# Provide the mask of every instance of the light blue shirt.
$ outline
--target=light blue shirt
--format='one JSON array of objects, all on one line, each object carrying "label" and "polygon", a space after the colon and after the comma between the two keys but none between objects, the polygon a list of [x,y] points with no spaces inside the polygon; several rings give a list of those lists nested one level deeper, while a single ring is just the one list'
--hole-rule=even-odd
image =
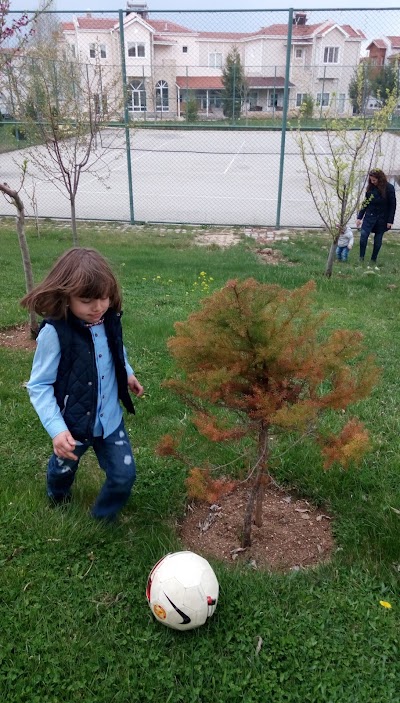
[{"label": "light blue shirt", "polygon": [[[55,397],[53,385],[56,381],[58,368],[61,356],[61,350],[58,336],[54,327],[47,323],[39,334],[37,340],[37,347],[34,357],[31,374],[27,387],[30,399],[44,427],[52,439],[61,432],[68,430]],[[94,430],[94,436],[108,436],[118,427],[122,419],[122,409],[118,399],[118,388],[113,359],[108,344],[104,324],[99,324],[89,328],[93,339],[98,379],[98,388],[97,409]],[[124,347],[124,354],[127,377],[133,373]]]}]

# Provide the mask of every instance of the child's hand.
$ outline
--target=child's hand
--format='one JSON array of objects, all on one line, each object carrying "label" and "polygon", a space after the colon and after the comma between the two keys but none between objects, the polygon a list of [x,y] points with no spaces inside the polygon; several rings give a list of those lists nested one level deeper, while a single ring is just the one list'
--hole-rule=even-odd
[{"label": "child's hand", "polygon": [[141,397],[144,393],[144,389],[135,376],[133,374],[129,376],[127,380],[129,389],[132,393],[138,397]]},{"label": "child's hand", "polygon": [[53,449],[56,456],[62,458],[66,458],[74,460],[79,458],[73,453],[73,449],[75,449],[76,443],[70,432],[67,430],[60,433],[53,438]]}]

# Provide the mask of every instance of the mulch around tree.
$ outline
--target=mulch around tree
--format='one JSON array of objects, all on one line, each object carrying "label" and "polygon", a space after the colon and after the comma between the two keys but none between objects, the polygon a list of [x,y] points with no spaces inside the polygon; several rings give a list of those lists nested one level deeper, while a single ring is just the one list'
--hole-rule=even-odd
[{"label": "mulch around tree", "polygon": [[0,330],[0,347],[25,350],[28,351],[35,350],[36,346],[35,340],[31,338],[29,324],[23,324],[14,326]]},{"label": "mulch around tree", "polygon": [[240,487],[211,506],[198,503],[189,504],[179,530],[181,539],[187,548],[206,557],[212,557],[227,563],[241,562],[250,568],[282,572],[292,570],[296,571],[328,561],[335,547],[331,529],[332,520],[330,515],[325,511],[315,507],[307,501],[298,498],[288,491],[271,485],[266,492],[263,505],[263,527],[252,526],[252,546],[242,551],[241,540],[244,514],[249,488],[246,484]]}]

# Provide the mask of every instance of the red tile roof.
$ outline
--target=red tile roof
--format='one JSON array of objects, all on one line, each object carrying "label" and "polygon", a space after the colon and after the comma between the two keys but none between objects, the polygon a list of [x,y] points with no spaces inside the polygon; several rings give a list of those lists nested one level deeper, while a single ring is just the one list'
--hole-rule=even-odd
[{"label": "red tile roof", "polygon": [[400,46],[400,36],[387,36],[387,37],[391,44],[392,48],[399,48]]},{"label": "red tile roof", "polygon": [[370,49],[370,47],[374,45],[378,48],[381,49],[385,49],[387,48],[386,44],[383,39],[375,39],[370,42],[370,44],[365,48]]},{"label": "red tile roof", "polygon": [[[288,24],[274,24],[269,26],[263,27],[261,29],[254,33],[254,35],[261,35],[286,37],[288,32]],[[297,38],[302,37],[309,37],[315,33],[325,25],[325,22],[313,25],[297,25],[292,27],[292,36]]]},{"label": "red tile roof", "polygon": [[177,41],[167,36],[163,35],[158,35],[154,34],[153,37],[154,42],[159,43],[164,43],[174,45],[172,44],[177,44]]},{"label": "red tile roof", "polygon": [[353,28],[349,25],[340,25],[341,29],[342,29],[351,37],[360,37],[364,39],[366,39],[366,35],[364,34],[362,30]]},{"label": "red tile roof", "polygon": [[[319,33],[324,32],[335,26],[335,23],[327,20],[318,24],[306,25],[295,25],[292,29],[292,38],[295,40],[309,38]],[[276,24],[264,27],[253,34],[257,35],[274,36],[286,37],[288,30],[287,24]],[[336,25],[352,37],[366,38],[362,30],[354,29],[349,25]]]},{"label": "red tile roof", "polygon": [[118,23],[118,18],[116,17],[115,19],[109,18],[78,17],[79,28],[83,29],[94,30],[98,30],[102,29],[105,30],[114,28]]},{"label": "red tile roof", "polygon": [[183,26],[168,20],[145,19],[146,23],[153,27],[157,33],[163,32],[174,33],[184,33],[195,34],[198,33],[194,30],[189,29]]},{"label": "red tile roof", "polygon": [[217,39],[238,40],[243,39],[254,36],[254,33],[217,32],[199,32],[199,39]]},{"label": "red tile roof", "polygon": [[[168,20],[152,19],[146,18],[145,21],[149,25],[159,34],[192,34],[197,36],[202,39],[224,39],[233,41],[243,39],[261,36],[267,36],[286,37],[288,29],[287,24],[275,24],[264,27],[255,32],[198,32]],[[77,17],[78,27],[84,30],[102,30],[106,31],[118,27],[118,18],[96,17]],[[327,20],[319,24],[307,25],[295,25],[292,29],[292,35],[294,42],[298,39],[308,39],[317,34],[334,26],[334,23]],[[349,36],[365,38],[365,36],[361,30],[355,30],[349,25],[343,25],[342,28]],[[63,31],[70,31],[75,28],[72,22],[61,23],[61,27]],[[399,40],[395,45],[400,47],[400,37],[392,37],[388,39]]]},{"label": "red tile roof", "polygon": [[[118,27],[118,18],[113,19],[109,18],[77,17],[77,21],[79,29],[94,30],[108,30],[113,29],[117,25]],[[72,22],[65,22],[61,23],[61,27],[62,31],[68,31],[76,29]]]}]

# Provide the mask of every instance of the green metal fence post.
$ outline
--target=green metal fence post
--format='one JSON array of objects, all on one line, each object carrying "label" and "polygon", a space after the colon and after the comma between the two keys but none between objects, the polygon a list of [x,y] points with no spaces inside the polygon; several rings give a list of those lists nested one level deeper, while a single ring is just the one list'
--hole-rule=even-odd
[{"label": "green metal fence post", "polygon": [[123,89],[124,111],[124,117],[127,163],[129,196],[130,218],[130,223],[135,224],[134,213],[133,190],[132,170],[131,153],[128,106],[127,95],[127,79],[126,70],[125,51],[124,28],[123,21],[124,11],[119,9],[120,50],[121,52],[121,62]]},{"label": "green metal fence post", "polygon": [[234,61],[233,64],[233,81],[232,102],[232,123],[235,124],[236,100],[236,61]]},{"label": "green metal fence post", "polygon": [[286,63],[285,75],[284,96],[283,105],[282,126],[279,173],[278,193],[276,222],[276,228],[280,229],[280,224],[282,197],[283,175],[284,163],[285,147],[287,124],[287,118],[289,98],[289,82],[290,70],[291,50],[292,38],[293,16],[293,8],[289,8],[287,40]]}]

